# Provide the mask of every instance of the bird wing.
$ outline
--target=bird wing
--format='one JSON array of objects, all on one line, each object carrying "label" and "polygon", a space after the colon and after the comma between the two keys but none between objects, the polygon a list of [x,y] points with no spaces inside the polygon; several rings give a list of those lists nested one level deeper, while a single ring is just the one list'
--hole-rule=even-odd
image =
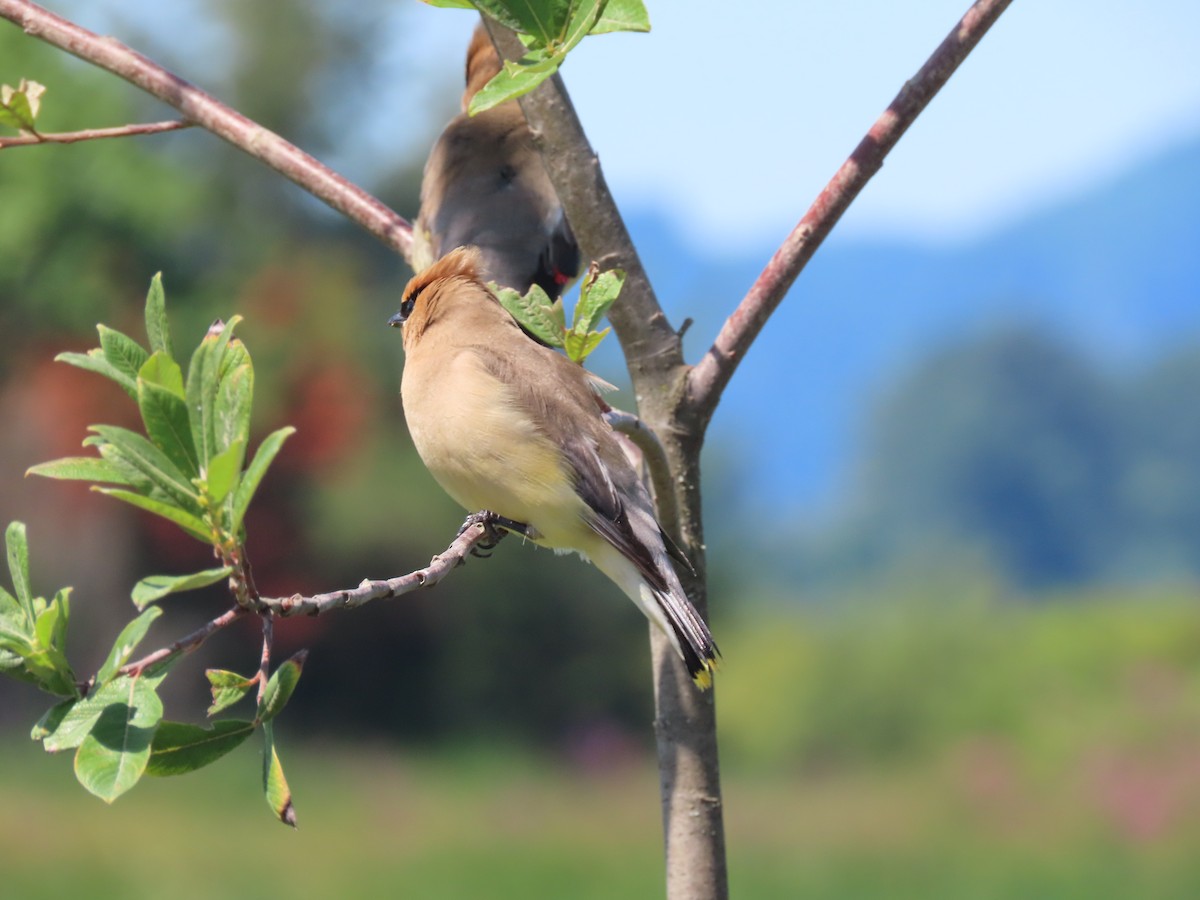
[{"label": "bird wing", "polygon": [[512,387],[514,401],[533,423],[554,423],[558,426],[552,435],[542,425],[545,436],[559,446],[573,476],[575,491],[587,508],[585,523],[631,562],[655,591],[669,592],[669,586],[656,561],[653,547],[655,536],[662,540],[662,533],[653,515],[650,499],[633,468],[618,445],[609,425],[602,420],[587,371],[554,351],[528,342],[522,335],[520,352],[502,353],[493,345],[475,345],[472,349],[492,376]]}]

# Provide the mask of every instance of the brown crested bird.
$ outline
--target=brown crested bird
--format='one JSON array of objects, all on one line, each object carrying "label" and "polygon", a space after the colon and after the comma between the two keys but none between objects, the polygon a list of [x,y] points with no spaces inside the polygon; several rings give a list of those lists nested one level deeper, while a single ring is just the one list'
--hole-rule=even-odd
[{"label": "brown crested bird", "polygon": [[470,118],[465,111],[476,92],[501,69],[501,62],[482,24],[474,32],[467,54],[463,112],[448,124],[433,147],[424,170],[419,214],[414,229],[413,267],[418,273],[444,254],[462,245],[480,248],[480,271],[485,280],[525,293],[533,283],[541,286],[552,298],[560,295],[566,285],[580,273],[580,251],[533,140],[532,134],[517,101],[508,101]]},{"label": "brown crested bird", "polygon": [[700,688],[709,687],[718,652],[709,629],[684,592],[670,558],[688,564],[656,522],[651,499],[609,425],[600,417],[591,378],[586,370],[555,351],[529,340],[482,282],[480,254],[472,248],[458,248],[412,279],[403,292],[401,310],[389,323],[403,326],[404,365],[401,392],[407,422],[415,447],[430,472],[453,499],[469,511],[487,510],[526,526],[525,537],[560,552],[575,551],[598,567],[666,634]]}]

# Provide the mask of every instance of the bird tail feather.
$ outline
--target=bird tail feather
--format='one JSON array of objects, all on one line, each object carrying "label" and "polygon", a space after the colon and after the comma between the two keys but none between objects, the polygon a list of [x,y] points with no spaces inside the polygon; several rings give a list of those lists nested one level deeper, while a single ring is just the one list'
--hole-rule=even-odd
[{"label": "bird tail feather", "polygon": [[668,593],[653,591],[656,603],[663,614],[671,630],[675,644],[694,682],[702,691],[711,687],[713,674],[718,667],[720,654],[709,628],[691,602],[685,597],[680,598]]}]

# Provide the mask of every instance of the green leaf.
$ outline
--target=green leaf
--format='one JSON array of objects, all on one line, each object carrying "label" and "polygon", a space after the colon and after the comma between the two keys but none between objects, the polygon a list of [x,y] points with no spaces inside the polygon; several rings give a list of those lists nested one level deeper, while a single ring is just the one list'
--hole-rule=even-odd
[{"label": "green leaf", "polygon": [[63,697],[78,696],[78,689],[59,667],[56,661],[50,659],[47,651],[35,650],[21,657],[20,667],[3,669],[5,674],[18,680],[33,684],[43,690],[56,696]]},{"label": "green leaf", "polygon": [[4,649],[0,649],[0,675],[4,675],[18,681],[41,687],[41,681],[37,673],[31,670],[24,656]]},{"label": "green leaf", "polygon": [[549,307],[548,312],[559,331],[565,339],[566,326],[565,323],[565,311],[562,303],[561,298],[555,298]]},{"label": "green leaf", "polygon": [[468,107],[468,115],[473,116],[530,92],[555,73],[562,60],[560,55],[542,57],[528,54],[518,62],[506,62],[500,72],[475,94]]},{"label": "green leaf", "polygon": [[35,626],[35,634],[38,645],[43,648],[49,648],[55,646],[55,637],[60,633],[59,620],[64,614],[64,608],[57,603],[52,603],[42,610],[37,616]]},{"label": "green leaf", "polygon": [[[23,670],[29,677],[21,680],[30,680],[43,690],[54,695],[65,697],[77,697],[81,694],[74,674],[61,647],[49,647],[38,644],[26,652],[16,651],[22,656]],[[10,670],[9,675],[15,674]]]},{"label": "green leaf", "polygon": [[439,8],[451,8],[476,9],[471,0],[422,0],[428,5]]},{"label": "green leaf", "polygon": [[526,295],[522,296],[512,289],[502,288],[495,292],[500,303],[525,329],[539,339],[553,347],[562,347],[564,340],[561,306],[556,314],[553,303],[541,286],[533,285]]},{"label": "green leaf", "polygon": [[288,437],[295,432],[295,427],[286,426],[268,435],[259,446],[251,462],[245,471],[234,495],[231,529],[236,531],[240,526],[253,495],[271,463]]},{"label": "green leaf", "polygon": [[75,698],[69,698],[52,706],[38,721],[31,730],[31,740],[40,741],[57,731],[66,716],[79,701]]},{"label": "green leaf", "polygon": [[244,459],[245,443],[239,439],[224,450],[211,458],[206,475],[206,481],[210,502],[215,505],[219,504],[226,498],[236,485]]},{"label": "green leaf", "polygon": [[[145,364],[138,379],[138,403],[146,432],[153,444],[160,449],[181,473],[190,478],[198,476],[199,470],[197,455],[191,432],[187,408],[183,395],[182,379],[177,364],[156,352]],[[172,366],[178,381],[178,394],[173,386],[165,386],[145,377],[145,372],[155,378],[164,375],[170,380]]]},{"label": "green leaf", "polygon": [[209,729],[192,724],[164,721],[160,723],[154,735],[145,774],[159,777],[186,774],[208,765],[227,754],[245,741],[256,728],[253,722],[232,719],[214,722]]},{"label": "green leaf", "polygon": [[106,444],[118,451],[120,457],[145,477],[162,493],[165,500],[197,517],[203,516],[200,498],[189,478],[163,451],[144,436],[118,426],[95,425],[88,428]]},{"label": "green leaf", "polygon": [[270,678],[258,708],[257,719],[262,722],[269,722],[281,712],[295,690],[308,654],[308,650],[300,650],[277,668]]},{"label": "green leaf", "polygon": [[580,299],[575,308],[573,319],[573,329],[585,334],[591,331],[607,313],[619,295],[625,281],[626,273],[618,268],[594,275],[589,274],[582,285]]},{"label": "green leaf", "polygon": [[0,647],[4,648],[23,655],[32,651],[35,638],[31,626],[26,620],[24,610],[19,610],[16,615],[5,615],[0,618]]},{"label": "green leaf", "polygon": [[205,570],[187,575],[176,576],[162,575],[149,576],[139,581],[132,590],[132,600],[139,610],[170,594],[201,588],[215,583],[229,576],[234,569],[229,566],[220,568]]},{"label": "green leaf", "polygon": [[216,398],[219,390],[222,364],[233,330],[242,318],[235,316],[227,324],[217,320],[211,327],[191,358],[188,371],[185,392],[193,440],[201,467],[207,467],[209,459],[218,451],[216,444],[215,414]]},{"label": "green leaf", "polygon": [[122,387],[136,402],[137,398],[137,388],[135,379],[118,369],[104,357],[103,351],[97,348],[90,351],[86,354],[70,352],[60,353],[55,357],[55,361],[64,362],[79,368],[99,374],[112,380]]},{"label": "green leaf", "polygon": [[34,132],[36,119],[40,108],[40,99],[45,90],[44,86],[37,82],[21,78],[17,88],[13,88],[7,84],[0,86],[0,124],[26,132]]},{"label": "green leaf", "polygon": [[39,686],[51,693],[62,696],[78,695],[75,676],[65,655],[64,641],[69,609],[64,595],[61,591],[54,601],[38,614],[36,625],[37,650],[25,657],[26,668],[38,678]]},{"label": "green leaf", "polygon": [[106,660],[96,675],[96,685],[105,685],[115,677],[120,668],[126,664],[134,651],[144,638],[151,625],[163,613],[160,607],[152,607],[127,624],[118,636]]},{"label": "green leaf", "polygon": [[165,310],[165,296],[162,283],[162,273],[158,272],[153,276],[146,300],[145,313],[146,329],[152,351],[160,352],[173,359],[174,355],[169,325]]},{"label": "green leaf", "polygon": [[111,684],[100,691],[93,693],[81,700],[69,700],[64,702],[70,704],[61,715],[57,715],[55,720],[49,720],[45,716],[40,722],[46,732],[42,738],[44,747],[47,752],[57,753],[63,750],[78,748],[105,706],[104,696]]},{"label": "green leaf", "polygon": [[36,678],[26,669],[23,657],[6,649],[0,649],[0,674],[21,682],[36,684]]},{"label": "green leaf", "polygon": [[156,349],[137,372],[138,377],[153,385],[166,389],[183,401],[185,395],[182,371],[178,363],[164,351]]},{"label": "green leaf", "polygon": [[122,702],[128,691],[129,677],[122,677],[93,690],[86,698],[66,701],[57,705],[51,712],[65,706],[63,713],[48,714],[40,721],[38,730],[44,731],[42,738],[45,749],[50,753],[78,747],[89,732],[103,710],[111,704]]},{"label": "green leaf", "polygon": [[[93,434],[84,438],[83,447],[94,446],[103,460],[117,472],[123,480],[122,484],[130,487],[136,492],[149,497],[161,497],[162,493],[151,480],[121,453],[119,449],[109,444],[97,435]],[[98,489],[93,484],[93,490]]]},{"label": "green leaf", "polygon": [[476,0],[476,6],[482,11],[499,21],[506,13],[509,20],[516,22],[516,30],[527,33],[543,44],[548,44],[560,37],[567,25],[574,3],[569,0]]},{"label": "green leaf", "polygon": [[194,538],[206,544],[212,543],[213,537],[209,528],[204,521],[172,504],[119,488],[113,488],[94,486],[93,490],[120,500],[173,522]]},{"label": "green leaf", "polygon": [[642,0],[608,0],[591,31],[592,35],[621,31],[646,32],[651,30],[648,13]]},{"label": "green leaf", "polygon": [[242,700],[246,695],[258,682],[256,678],[247,678],[237,673],[228,670],[208,669],[205,674],[210,682],[213,702],[207,711],[207,715],[211,716]]},{"label": "green leaf", "polygon": [[51,637],[51,641],[53,646],[65,652],[67,630],[70,613],[70,598],[71,588],[67,587],[57,591],[51,603],[60,609],[60,614],[56,621],[56,625]]},{"label": "green leaf", "polygon": [[[243,342],[239,339],[230,337],[223,350],[218,366],[218,378],[222,381],[228,377],[231,372],[240,366],[251,362],[249,354]],[[236,317],[231,322],[235,325],[241,321],[240,317]]]},{"label": "green leaf", "polygon": [[102,707],[78,747],[75,758],[75,776],[88,791],[110,803],[134,786],[146,769],[150,754],[153,735],[162,717],[162,705],[150,678],[122,678],[110,683],[108,687],[119,688],[115,699]]},{"label": "green leaf", "polygon": [[23,607],[17,599],[0,585],[0,626],[5,619],[19,620],[22,624],[26,623],[25,611]]},{"label": "green leaf", "polygon": [[583,334],[573,331],[569,332],[566,336],[565,345],[565,350],[569,358],[578,363],[582,364],[588,355],[593,352],[612,328],[606,328],[600,332],[590,332]]},{"label": "green leaf", "polygon": [[264,741],[263,785],[267,803],[278,820],[295,828],[296,824],[296,815],[291,793],[284,774],[275,746],[272,725],[268,722],[263,725]]},{"label": "green leaf", "polygon": [[35,615],[30,582],[28,552],[25,524],[14,520],[8,525],[5,536],[8,565],[16,597],[24,614],[29,631],[33,629]]},{"label": "green leaf", "polygon": [[139,371],[149,357],[148,352],[139,344],[131,338],[100,323],[97,328],[104,357],[114,368],[130,379],[136,379]]},{"label": "green leaf", "polygon": [[[246,360],[223,375],[215,401],[214,420],[214,433],[215,449],[220,453],[240,440],[243,448],[248,445],[254,380],[254,373],[247,354],[239,341],[235,347],[241,350],[240,356]],[[231,344],[231,352],[235,349]]]},{"label": "green leaf", "polygon": [[116,484],[130,484],[129,479],[109,460],[96,457],[68,457],[35,465],[26,470],[26,475],[33,475],[62,480],[79,480],[101,482]]},{"label": "green leaf", "polygon": [[583,38],[592,32],[609,0],[590,0],[590,2],[581,2],[571,5],[569,16],[561,31],[555,47],[558,53],[565,57],[568,52],[578,45]]},{"label": "green leaf", "polygon": [[[515,30],[521,30],[521,23],[507,8],[507,4],[501,0],[473,0],[470,5],[509,28]],[[425,0],[436,6],[454,7],[459,4],[455,0]]]}]

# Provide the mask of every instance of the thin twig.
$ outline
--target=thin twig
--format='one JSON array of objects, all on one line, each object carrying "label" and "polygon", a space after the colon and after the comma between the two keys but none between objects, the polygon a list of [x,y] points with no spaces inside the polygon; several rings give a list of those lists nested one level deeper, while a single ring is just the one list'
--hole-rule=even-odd
[{"label": "thin twig", "polygon": [[119,670],[117,674],[137,676],[152,666],[174,656],[192,652],[204,643],[211,636],[249,614],[249,610],[238,606],[234,606],[186,636],[161,649],[155,651],[134,662],[126,664]]},{"label": "thin twig", "polygon": [[1012,0],[978,0],[884,111],[768,263],[741,302],[722,327],[710,349],[688,374],[688,400],[702,427],[706,426],[731,376],[768,319],[819,246],[854,199],[882,165],[885,157]]},{"label": "thin twig", "polygon": [[410,224],[386,205],[278,135],[247,118],[205,92],[113,38],[97,35],[27,0],[0,0],[0,16],[21,27],[26,33],[121,77],[178,110],[185,118],[263,162],[356,223],[408,259],[411,253],[412,233]]},{"label": "thin twig", "polygon": [[104,128],[55,133],[38,132],[9,137],[0,137],[0,149],[19,146],[28,146],[47,143],[70,144],[84,141],[161,133],[193,127],[194,123],[184,120],[168,120],[151,123],[144,123]]},{"label": "thin twig", "polygon": [[268,620],[273,616],[318,615],[337,609],[358,607],[368,602],[400,596],[420,588],[434,586],[479,546],[496,542],[504,532],[491,530],[477,514],[476,520],[462,531],[443,553],[433,557],[429,566],[406,575],[383,581],[364,581],[356,588],[305,597],[297,594],[284,598],[259,598],[255,610],[236,605],[181,639],[121,668],[118,674],[135,675],[173,656],[193,652],[210,637],[253,611]]},{"label": "thin twig", "polygon": [[309,597],[295,595],[285,598],[261,598],[262,607],[282,617],[300,615],[319,615],[335,609],[350,609],[373,601],[400,596],[419,588],[433,586],[443,579],[451,570],[463,562],[475,547],[485,541],[499,538],[504,532],[492,532],[482,524],[477,522],[467,527],[443,553],[433,557],[429,566],[403,576],[385,580],[364,580],[355,588],[320,594]]},{"label": "thin twig", "polygon": [[628,438],[644,458],[652,482],[660,525],[675,539],[678,534],[678,515],[675,489],[672,483],[669,461],[657,434],[636,415],[609,407],[603,417],[615,431]]}]

